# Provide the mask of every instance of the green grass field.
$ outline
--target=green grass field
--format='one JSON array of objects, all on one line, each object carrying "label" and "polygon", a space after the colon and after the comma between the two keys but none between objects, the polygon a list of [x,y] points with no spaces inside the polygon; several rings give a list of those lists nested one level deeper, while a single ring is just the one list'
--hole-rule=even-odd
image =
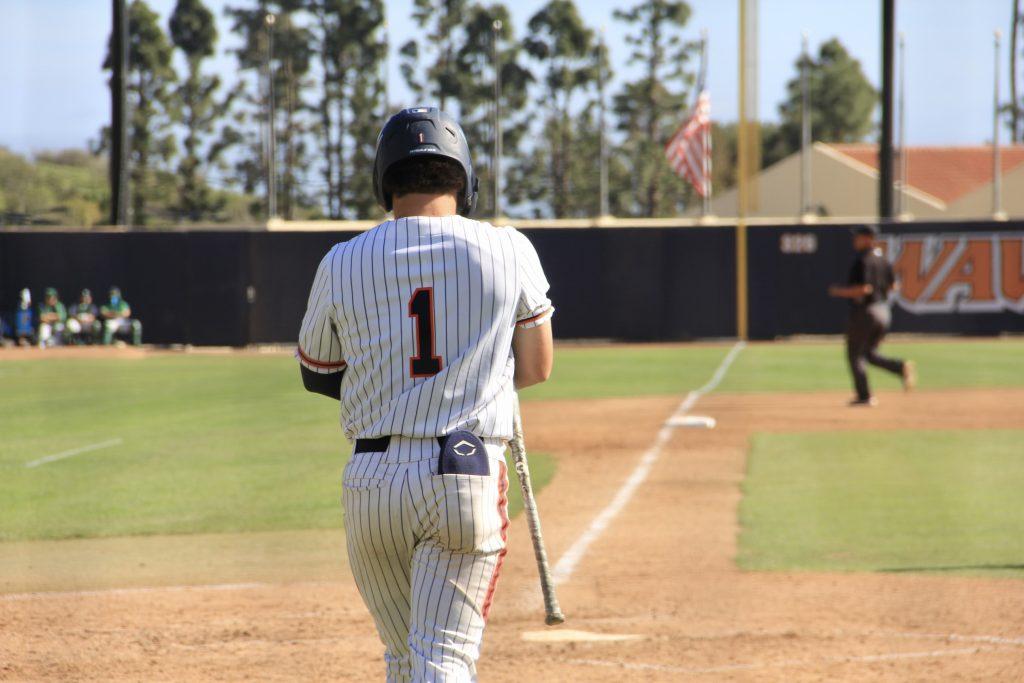
[{"label": "green grass field", "polygon": [[[330,528],[340,526],[340,478],[349,450],[338,425],[337,404],[303,391],[294,361],[287,357],[244,355],[211,356],[182,354],[131,360],[102,359],[7,362],[0,365],[0,435],[0,540]],[[118,438],[121,443],[33,468],[24,466],[31,460]],[[553,476],[554,460],[543,454],[533,453],[531,463],[535,482],[541,487]],[[514,513],[521,504],[515,486],[509,502]]]},{"label": "green grass field", "polygon": [[[1024,340],[972,340],[955,342],[942,341],[902,342],[885,343],[882,348],[883,354],[916,360],[920,376],[919,386],[921,390],[967,388],[1024,387]],[[741,354],[719,388],[722,392],[746,392],[850,390],[850,381],[846,369],[845,349],[840,343],[791,343],[787,344],[752,344]],[[869,371],[873,386],[878,389],[895,389],[899,387],[899,379],[871,367]]]},{"label": "green grass field", "polygon": [[1024,576],[1024,452],[1024,430],[986,431],[915,431],[843,433],[761,434],[754,439],[740,512],[741,531],[739,566],[756,570],[804,569],[819,570],[929,571]]},{"label": "green grass field", "polygon": [[[340,477],[348,449],[337,423],[336,404],[302,391],[293,359],[277,355],[233,354],[167,354],[138,359],[54,359],[0,362],[0,540],[339,528]],[[754,440],[741,514],[740,565],[749,569],[932,570],[1024,575],[1024,507],[1019,503],[1024,475],[1019,459],[1024,431],[951,432],[934,435],[900,432],[758,435]],[[705,383],[730,347],[726,345],[560,347],[552,381],[524,392],[524,400],[579,399],[649,395],[680,395]],[[850,390],[842,348],[839,343],[753,344],[741,353],[718,391],[745,392]],[[1024,340],[892,343],[885,350],[918,360],[922,390],[1024,386]],[[30,460],[113,439],[120,443],[33,468],[24,466]],[[554,474],[557,455],[531,454],[535,482],[542,487]],[[875,372],[871,377],[879,388],[896,388],[896,381]]]},{"label": "green grass field", "polygon": [[[339,481],[350,448],[339,431],[336,404],[302,390],[294,360],[280,355],[166,355],[140,359],[63,359],[4,362],[0,367],[0,507],[0,541],[108,536],[333,528],[341,525]],[[720,348],[629,349],[624,359],[614,348],[574,349],[560,352],[555,381],[524,392],[524,400],[680,393],[705,381],[725,352]],[[34,468],[24,467],[31,460],[115,439],[121,443]],[[544,453],[531,453],[531,469],[536,487],[541,489],[553,475],[556,461]],[[512,487],[509,504],[514,515],[522,505],[517,487]]]}]

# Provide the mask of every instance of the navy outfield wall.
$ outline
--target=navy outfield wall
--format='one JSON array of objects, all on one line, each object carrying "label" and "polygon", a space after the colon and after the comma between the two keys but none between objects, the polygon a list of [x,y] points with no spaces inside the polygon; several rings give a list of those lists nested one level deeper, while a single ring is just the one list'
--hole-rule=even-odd
[{"label": "navy outfield wall", "polygon": [[[883,226],[881,242],[893,264],[902,288],[893,303],[893,332],[988,335],[1024,332],[1024,223],[981,221],[977,222],[890,223]],[[844,329],[848,306],[826,294],[830,283],[844,283],[854,255],[848,226],[785,225],[748,227],[749,335],[757,340],[799,334],[834,334]]]},{"label": "navy outfield wall", "polygon": [[[291,342],[295,339],[316,265],[332,244],[353,237],[353,232],[309,232],[223,231],[98,233],[0,232],[0,313],[14,310],[20,288],[28,286],[37,302],[44,287],[57,286],[65,303],[73,303],[81,286],[90,287],[99,302],[110,285],[119,285],[143,322],[147,342],[222,345]],[[736,335],[735,230],[729,226],[658,228],[545,228],[524,230],[536,246],[552,284],[551,295],[558,308],[554,331],[559,338],[646,341],[728,337]],[[895,223],[883,227],[883,242],[904,285],[894,305],[894,331],[983,335],[1024,331],[1024,223]],[[826,296],[828,284],[844,281],[853,255],[848,226],[832,225],[748,226],[749,333],[756,340],[796,335],[841,333],[847,313],[846,304]]]},{"label": "navy outfield wall", "polygon": [[[658,229],[524,229],[536,248],[551,284],[551,297],[558,309],[554,328],[557,336],[564,339],[681,340],[735,335],[735,304],[734,233],[728,228]],[[256,299],[249,308],[250,343],[288,342],[295,338],[317,264],[332,244],[352,238],[353,233],[296,232],[249,232],[250,278]]]},{"label": "navy outfield wall", "polygon": [[[0,311],[7,314],[15,309],[19,289],[29,287],[37,304],[44,287],[56,286],[66,304],[74,302],[81,287],[90,287],[99,303],[111,285],[119,285],[143,324],[145,341],[158,344],[241,345],[252,343],[287,343],[295,340],[316,266],[332,244],[355,236],[350,232],[267,232],[213,231],[100,233],[19,231],[0,233]],[[735,241],[732,227],[685,228],[605,228],[524,230],[536,246],[551,283],[551,295],[558,309],[554,330],[559,338],[631,340],[635,341],[678,340],[735,336]]]}]

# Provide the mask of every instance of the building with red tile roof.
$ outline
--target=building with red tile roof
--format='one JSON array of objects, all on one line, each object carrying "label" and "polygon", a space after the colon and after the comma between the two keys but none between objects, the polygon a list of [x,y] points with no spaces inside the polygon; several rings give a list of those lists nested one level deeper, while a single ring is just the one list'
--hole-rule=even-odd
[{"label": "building with red tile roof", "polygon": [[[907,147],[906,169],[907,181],[901,189],[898,183],[895,201],[904,218],[980,218],[993,216],[993,151],[991,146],[937,147],[939,146]],[[811,160],[811,205],[819,215],[835,217],[870,217],[877,213],[878,146],[874,143],[829,144],[818,142],[813,145]],[[763,170],[759,176],[758,209],[751,215],[761,217],[790,217],[800,214],[800,154],[796,153]],[[1024,145],[1008,145],[1000,148],[1002,211],[1009,216],[1024,216]],[[712,212],[719,216],[731,216],[736,214],[737,191],[734,187],[712,199]],[[900,165],[897,160],[895,171],[898,179]]]}]

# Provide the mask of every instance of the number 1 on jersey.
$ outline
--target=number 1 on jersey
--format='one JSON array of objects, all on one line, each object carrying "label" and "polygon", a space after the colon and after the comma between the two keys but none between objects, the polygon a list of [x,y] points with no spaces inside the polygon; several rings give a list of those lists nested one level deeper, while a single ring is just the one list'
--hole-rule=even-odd
[{"label": "number 1 on jersey", "polygon": [[416,355],[410,358],[410,375],[414,378],[430,377],[439,373],[443,366],[441,357],[435,354],[435,336],[433,294],[433,287],[423,287],[414,291],[408,305],[408,315],[415,319],[414,333],[415,337]]}]

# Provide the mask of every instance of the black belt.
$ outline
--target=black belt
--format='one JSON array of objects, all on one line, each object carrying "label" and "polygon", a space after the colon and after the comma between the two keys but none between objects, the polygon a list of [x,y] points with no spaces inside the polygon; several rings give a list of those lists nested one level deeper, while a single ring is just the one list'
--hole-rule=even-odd
[{"label": "black belt", "polygon": [[355,441],[355,453],[380,452],[385,452],[389,447],[391,435],[372,438],[360,438]]},{"label": "black belt", "polygon": [[[385,436],[370,438],[360,438],[356,440],[354,453],[381,453],[387,451],[392,437],[390,434]],[[436,437],[439,445],[443,445],[444,437]]]}]

